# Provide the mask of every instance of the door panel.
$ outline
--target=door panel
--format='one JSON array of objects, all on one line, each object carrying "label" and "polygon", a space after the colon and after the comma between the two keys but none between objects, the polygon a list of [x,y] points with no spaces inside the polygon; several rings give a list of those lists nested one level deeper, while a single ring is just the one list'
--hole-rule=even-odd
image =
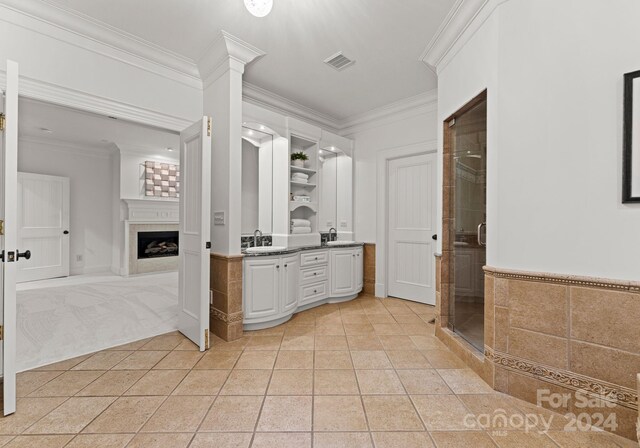
[{"label": "door panel", "polygon": [[434,264],[435,242],[431,236],[436,233],[436,206],[435,202],[436,170],[436,158],[434,154],[407,157],[390,161],[388,169],[388,183],[389,187],[388,206],[389,211],[388,240],[389,257],[388,262],[388,295],[435,305],[435,273]]},{"label": "door panel", "polygon": [[256,259],[245,262],[244,271],[244,287],[246,290],[242,293],[247,299],[244,304],[244,313],[246,318],[260,318],[274,315],[279,312],[280,282],[280,259]]},{"label": "door panel", "polygon": [[282,293],[283,299],[283,304],[282,313],[296,308],[298,303],[300,267],[299,255],[297,253],[296,255],[282,258],[281,262],[283,269]]},{"label": "door panel", "polygon": [[210,250],[207,246],[210,238],[211,152],[210,119],[204,116],[202,119],[181,133],[180,159],[181,167],[181,186],[179,212],[180,220],[179,249],[180,253],[179,270],[179,330],[196,344],[202,351],[208,349],[209,339],[209,280]]},{"label": "door panel", "polygon": [[0,277],[1,286],[0,291],[1,296],[3,337],[1,343],[2,356],[3,394],[3,414],[8,415],[14,413],[16,409],[16,290],[17,263],[24,260],[16,260],[17,236],[17,158],[18,136],[18,64],[7,60],[7,82],[0,112],[4,113],[6,120],[5,129],[0,140],[0,217],[4,222],[4,235],[0,236],[1,250],[4,254],[4,260],[1,264],[2,270]]},{"label": "door panel", "polygon": [[355,283],[355,250],[344,249],[346,250],[331,250],[331,296],[342,296],[355,293],[356,288]]},{"label": "door panel", "polygon": [[50,176],[28,173],[18,173],[18,241],[19,247],[29,248],[32,255],[30,259],[18,264],[18,282],[32,281],[65,276],[69,276],[69,235],[64,233],[69,227],[69,179],[64,177]]}]

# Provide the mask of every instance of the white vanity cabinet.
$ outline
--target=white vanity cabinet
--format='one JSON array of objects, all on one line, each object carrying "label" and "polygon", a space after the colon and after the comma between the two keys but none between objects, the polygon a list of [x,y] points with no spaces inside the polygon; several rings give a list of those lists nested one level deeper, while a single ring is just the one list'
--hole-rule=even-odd
[{"label": "white vanity cabinet", "polygon": [[361,246],[354,248],[342,248],[331,249],[331,297],[342,297],[352,295],[361,291],[363,286],[363,251]]},{"label": "white vanity cabinet", "polygon": [[299,254],[295,254],[278,257],[256,257],[244,263],[243,284],[243,306],[245,319],[259,322],[268,321],[290,315],[298,306],[298,296],[300,265]]}]

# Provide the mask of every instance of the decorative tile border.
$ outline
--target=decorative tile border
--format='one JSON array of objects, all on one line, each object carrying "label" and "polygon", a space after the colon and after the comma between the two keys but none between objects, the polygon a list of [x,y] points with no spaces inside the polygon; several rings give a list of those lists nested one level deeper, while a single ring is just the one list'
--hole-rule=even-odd
[{"label": "decorative tile border", "polygon": [[227,324],[230,324],[243,321],[243,313],[242,311],[230,314],[225,313],[211,306],[210,309],[210,313],[212,317]]},{"label": "decorative tile border", "polygon": [[486,274],[498,278],[505,278],[515,280],[532,281],[550,283],[581,287],[589,287],[634,292],[640,292],[640,282],[617,280],[593,277],[555,274],[539,272],[511,270],[485,266],[484,270]]},{"label": "decorative tile border", "polygon": [[638,410],[638,395],[636,391],[616,385],[564,370],[533,363],[527,360],[507,354],[496,351],[485,345],[484,354],[488,360],[501,367],[531,376],[547,382],[575,390],[582,390],[594,394],[603,399],[634,410]]}]

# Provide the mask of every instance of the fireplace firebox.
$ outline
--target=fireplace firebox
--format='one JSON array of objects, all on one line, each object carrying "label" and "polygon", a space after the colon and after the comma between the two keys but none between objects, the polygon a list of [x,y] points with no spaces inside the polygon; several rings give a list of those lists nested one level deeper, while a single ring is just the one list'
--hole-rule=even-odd
[{"label": "fireplace firebox", "polygon": [[178,256],[179,252],[179,231],[151,231],[149,232],[140,232],[137,234],[138,242],[137,259],[155,258]]}]

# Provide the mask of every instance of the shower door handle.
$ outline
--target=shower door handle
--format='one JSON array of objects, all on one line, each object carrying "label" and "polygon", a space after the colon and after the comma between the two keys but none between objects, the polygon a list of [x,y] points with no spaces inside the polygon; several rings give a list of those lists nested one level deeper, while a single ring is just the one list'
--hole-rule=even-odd
[{"label": "shower door handle", "polygon": [[486,222],[482,222],[484,223],[479,224],[477,228],[477,238],[478,244],[482,247],[486,247],[486,241],[483,241],[482,238],[482,229],[484,226],[485,230],[485,235],[486,233]]}]

